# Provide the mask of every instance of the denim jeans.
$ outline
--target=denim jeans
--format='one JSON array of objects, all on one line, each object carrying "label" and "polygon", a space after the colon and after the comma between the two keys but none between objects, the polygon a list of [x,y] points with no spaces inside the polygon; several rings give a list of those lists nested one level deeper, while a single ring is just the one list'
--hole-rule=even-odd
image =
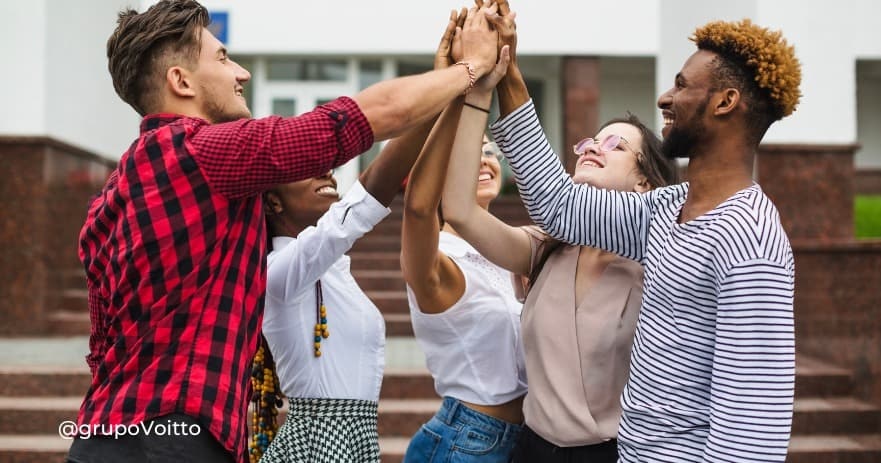
[{"label": "denim jeans", "polygon": [[503,421],[471,409],[452,397],[445,397],[439,410],[431,420],[420,428],[411,440],[403,461],[407,463],[428,463],[432,462],[465,463],[475,462],[486,463],[506,463],[510,461],[512,452],[522,426]]}]

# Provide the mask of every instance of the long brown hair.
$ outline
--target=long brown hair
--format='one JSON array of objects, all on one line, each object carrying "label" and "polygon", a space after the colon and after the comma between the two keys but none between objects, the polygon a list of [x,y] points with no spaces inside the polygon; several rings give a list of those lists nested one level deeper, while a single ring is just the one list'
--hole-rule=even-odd
[{"label": "long brown hair", "polygon": [[[678,168],[674,160],[669,159],[661,153],[661,141],[655,133],[640,121],[638,117],[628,112],[624,117],[610,119],[601,126],[599,130],[616,123],[626,123],[638,129],[642,137],[642,143],[640,147],[641,154],[637,156],[636,162],[639,173],[645,176],[651,189],[679,183]],[[537,279],[549,257],[559,249],[563,243],[553,238],[544,243],[539,251],[539,261],[532,269],[529,276],[528,291]]]}]

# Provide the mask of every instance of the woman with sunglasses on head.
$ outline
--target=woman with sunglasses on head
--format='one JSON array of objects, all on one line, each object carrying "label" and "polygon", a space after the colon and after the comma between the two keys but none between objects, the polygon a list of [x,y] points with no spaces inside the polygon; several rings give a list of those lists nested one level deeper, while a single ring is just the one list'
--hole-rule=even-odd
[{"label": "woman with sunglasses on head", "polygon": [[[415,335],[423,351],[438,394],[443,397],[441,408],[412,438],[404,458],[404,463],[457,462],[507,463],[522,424],[522,401],[526,388],[519,328],[520,304],[515,297],[509,274],[486,260],[460,237],[453,228],[443,222],[438,213],[450,154],[460,114],[478,110],[463,105],[461,98],[452,104],[441,116],[411,173],[404,202],[401,263]],[[486,209],[500,191],[500,164],[493,151],[484,156],[474,144],[469,154],[481,166],[472,173],[477,186],[471,191],[471,199]],[[476,83],[476,87],[493,88],[507,66],[507,47],[500,52],[499,63],[489,76]],[[472,9],[467,21],[485,21],[483,12],[472,18]]]},{"label": "woman with sunglasses on head", "polygon": [[[525,425],[513,453],[513,462],[559,462],[582,461],[613,463],[617,461],[617,431],[621,413],[620,398],[628,375],[630,355],[643,290],[643,267],[638,263],[599,249],[568,245],[552,239],[535,227],[511,227],[474,202],[476,161],[471,153],[479,142],[488,114],[478,111],[465,111],[460,120],[444,192],[443,215],[461,236],[490,261],[515,274],[529,276],[521,321],[529,390],[524,402]],[[587,183],[606,189],[641,192],[677,182],[676,166],[662,156],[659,139],[633,115],[605,123],[596,135],[582,140],[572,148],[578,159],[572,179],[577,183]],[[492,95],[483,88],[466,95],[465,103],[488,109]],[[516,81],[526,89],[513,58],[505,79]],[[513,13],[504,15],[510,22]]]}]

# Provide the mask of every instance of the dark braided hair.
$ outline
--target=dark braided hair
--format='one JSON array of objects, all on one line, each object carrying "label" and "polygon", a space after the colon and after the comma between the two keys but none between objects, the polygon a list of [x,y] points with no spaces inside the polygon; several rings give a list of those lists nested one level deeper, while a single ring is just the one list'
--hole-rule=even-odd
[{"label": "dark braided hair", "polygon": [[[265,452],[276,435],[279,427],[277,421],[278,409],[282,407],[284,397],[281,390],[274,360],[265,337],[261,334],[258,349],[252,362],[251,379],[252,390],[251,401],[251,438],[249,442],[249,462],[257,463]],[[271,243],[272,239],[268,215],[264,224],[267,229],[267,253],[272,249]]]}]

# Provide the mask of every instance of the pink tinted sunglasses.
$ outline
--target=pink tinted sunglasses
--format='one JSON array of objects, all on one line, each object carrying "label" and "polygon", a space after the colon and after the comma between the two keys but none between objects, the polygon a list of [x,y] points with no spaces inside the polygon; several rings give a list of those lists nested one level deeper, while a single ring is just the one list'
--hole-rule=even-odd
[{"label": "pink tinted sunglasses", "polygon": [[595,145],[599,145],[599,151],[603,152],[607,152],[613,149],[624,139],[618,135],[611,134],[606,137],[601,142],[591,137],[583,139],[573,146],[574,155],[580,156],[586,153],[591,146]]}]

